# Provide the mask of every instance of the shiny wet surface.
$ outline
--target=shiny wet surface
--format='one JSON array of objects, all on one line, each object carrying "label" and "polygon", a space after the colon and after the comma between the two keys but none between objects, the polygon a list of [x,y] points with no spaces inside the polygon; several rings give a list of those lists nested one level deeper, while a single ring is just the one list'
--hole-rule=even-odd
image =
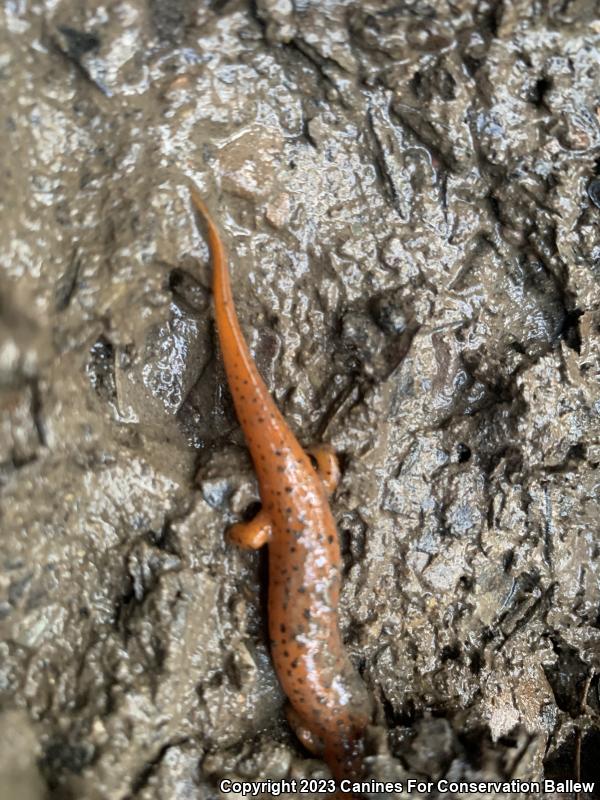
[{"label": "shiny wet surface", "polygon": [[205,195],[229,248],[239,315],[264,378],[302,443],[329,440],[343,456],[344,478],[333,502],[345,559],[341,617],[348,649],[379,706],[369,768],[376,777],[419,774],[542,776],[572,777],[578,751],[583,775],[593,779],[597,746],[599,369],[598,51],[600,34],[591,4],[474,3],[311,2],[77,3],[6,3],[1,13],[2,130],[0,216],[0,524],[3,536],[0,575],[0,689],[8,715],[0,718],[22,741],[21,797],[61,799],[210,797],[220,776],[275,777],[316,775],[324,767],[301,751],[286,726],[265,637],[264,563],[223,543],[224,528],[247,512],[257,495],[215,349],[207,249],[188,203],[190,180]]}]

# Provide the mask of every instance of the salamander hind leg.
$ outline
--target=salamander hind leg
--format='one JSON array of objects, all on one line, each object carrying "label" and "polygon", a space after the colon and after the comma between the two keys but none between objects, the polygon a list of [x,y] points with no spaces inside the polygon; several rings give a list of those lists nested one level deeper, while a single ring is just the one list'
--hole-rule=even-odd
[{"label": "salamander hind leg", "polygon": [[261,509],[252,520],[235,524],[229,529],[226,534],[228,541],[239,547],[246,549],[258,549],[270,540],[272,533],[272,529],[270,519],[265,511]]},{"label": "salamander hind leg", "polygon": [[322,757],[324,752],[324,744],[322,740],[309,729],[304,721],[292,706],[288,704],[285,710],[286,716],[289,724],[298,739],[305,748],[315,756]]},{"label": "salamander hind leg", "polygon": [[312,456],[316,464],[316,470],[328,494],[332,494],[338,486],[341,476],[338,458],[330,445],[317,445],[308,449],[309,456]]}]

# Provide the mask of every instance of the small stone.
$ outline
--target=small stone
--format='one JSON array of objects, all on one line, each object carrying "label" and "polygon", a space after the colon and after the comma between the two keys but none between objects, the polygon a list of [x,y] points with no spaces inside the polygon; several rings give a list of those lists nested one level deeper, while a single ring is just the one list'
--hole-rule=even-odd
[{"label": "small stone", "polygon": [[266,210],[266,219],[274,228],[279,229],[283,227],[288,223],[290,216],[290,197],[288,193],[281,193],[268,203]]}]

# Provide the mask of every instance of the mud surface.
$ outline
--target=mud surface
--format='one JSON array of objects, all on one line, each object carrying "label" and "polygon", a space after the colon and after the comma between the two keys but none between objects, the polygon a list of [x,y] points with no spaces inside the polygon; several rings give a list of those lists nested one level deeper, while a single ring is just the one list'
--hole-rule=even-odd
[{"label": "mud surface", "polygon": [[346,560],[341,621],[347,645],[378,705],[367,768],[374,777],[600,778],[599,674],[600,250],[600,26],[592,0],[479,2],[258,0],[82,2],[10,0],[0,13],[1,151],[0,246],[0,600],[1,800],[185,800],[216,797],[219,777],[277,778],[326,775],[325,767],[301,749],[287,727],[265,637],[265,555],[238,553],[224,543],[223,531],[256,501],[256,488],[216,354],[207,245],[190,207],[188,188],[194,182],[213,210],[229,248],[239,312],[261,371],[301,441],[330,440],[342,455],[343,481],[333,501]]}]

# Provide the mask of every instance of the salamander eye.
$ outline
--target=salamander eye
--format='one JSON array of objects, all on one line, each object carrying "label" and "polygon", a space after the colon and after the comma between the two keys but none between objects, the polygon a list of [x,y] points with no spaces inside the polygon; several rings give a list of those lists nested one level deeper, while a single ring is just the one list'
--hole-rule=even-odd
[{"label": "salamander eye", "polygon": [[310,460],[312,466],[316,473],[317,471],[318,473],[318,464],[317,460],[313,454],[309,452],[307,454]]}]

